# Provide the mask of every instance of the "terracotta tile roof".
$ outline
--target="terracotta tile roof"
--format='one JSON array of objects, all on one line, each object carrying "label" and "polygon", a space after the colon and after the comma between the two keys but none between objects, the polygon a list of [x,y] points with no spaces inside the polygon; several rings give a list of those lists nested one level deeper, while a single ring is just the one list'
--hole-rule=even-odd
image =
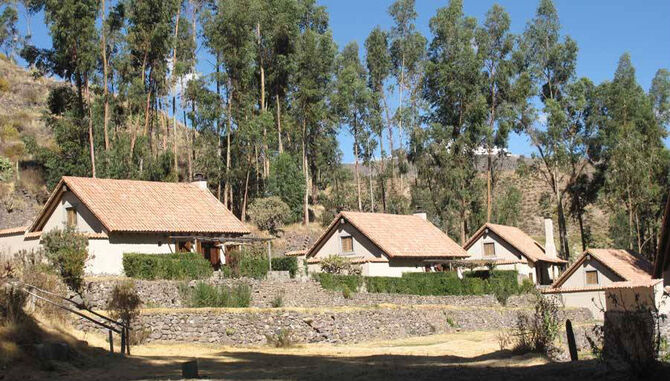
[{"label": "terracotta tile roof", "polygon": [[[355,257],[351,257],[350,259],[350,263],[354,264],[373,263],[387,263],[389,259],[383,258],[371,258]],[[316,264],[321,262],[321,258],[311,258],[307,260],[308,265],[309,264]]]},{"label": "terracotta tile roof", "polygon": [[539,290],[544,294],[567,293],[571,293],[591,291],[601,291],[615,289],[631,289],[643,287],[652,287],[662,281],[662,279],[649,279],[645,281],[626,281],[614,282],[608,285],[602,285],[578,287],[564,288],[546,288]]},{"label": "terracotta tile roof", "polygon": [[308,251],[303,249],[301,250],[297,250],[289,251],[284,253],[285,256],[301,256],[306,254],[307,252]]},{"label": "terracotta tile roof", "polygon": [[653,266],[649,261],[628,250],[620,249],[587,249],[554,283],[551,288],[559,288],[574,272],[585,261],[587,256],[589,255],[608,268],[613,272],[624,280],[616,283],[632,282],[645,284],[643,283],[655,282],[652,275]]},{"label": "terracotta tile roof", "polygon": [[0,229],[0,236],[12,235],[16,235],[22,233],[24,233],[28,228],[28,226],[19,226],[21,227],[17,227],[2,229]]},{"label": "terracotta tile roof", "polygon": [[488,223],[486,223],[475,232],[472,237],[468,240],[464,246],[467,251],[479,238],[484,232],[488,229],[514,247],[529,260],[533,262],[541,261],[560,264],[567,263],[567,261],[546,255],[544,247],[530,236],[517,227]]},{"label": "terracotta tile roof", "polygon": [[468,256],[467,252],[438,228],[423,218],[412,215],[401,215],[378,213],[352,212],[342,212],[335,217],[331,224],[308,252],[308,256],[315,254],[315,250],[330,233],[338,222],[343,218],[363,234],[389,257],[432,258],[462,258]]},{"label": "terracotta tile roof", "polygon": [[[53,194],[59,192],[64,183],[100,221],[108,232],[159,232],[180,233],[247,234],[251,232],[209,191],[190,183],[174,183],[74,177],[63,177]],[[30,230],[39,228],[37,220]],[[43,213],[49,208],[45,206]]]}]

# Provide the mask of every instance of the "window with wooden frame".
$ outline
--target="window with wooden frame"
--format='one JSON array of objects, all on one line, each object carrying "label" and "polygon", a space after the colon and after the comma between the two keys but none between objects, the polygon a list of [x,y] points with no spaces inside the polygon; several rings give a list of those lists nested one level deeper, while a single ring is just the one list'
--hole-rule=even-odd
[{"label": "window with wooden frame", "polygon": [[77,213],[76,208],[72,207],[68,207],[67,209],[66,207],[66,216],[67,220],[66,221],[67,227],[72,228],[76,228],[77,226]]},{"label": "window with wooden frame", "polygon": [[341,237],[341,244],[342,252],[345,253],[349,253],[353,252],[353,238],[350,236],[344,236],[346,237]]},{"label": "window with wooden frame", "polygon": [[495,257],[495,243],[491,242],[486,242],[483,244],[484,248],[484,256],[487,257]]},{"label": "window with wooden frame", "polygon": [[586,272],[586,284],[589,285],[596,285],[599,283],[598,276],[598,272],[595,270],[589,270],[587,271]]}]

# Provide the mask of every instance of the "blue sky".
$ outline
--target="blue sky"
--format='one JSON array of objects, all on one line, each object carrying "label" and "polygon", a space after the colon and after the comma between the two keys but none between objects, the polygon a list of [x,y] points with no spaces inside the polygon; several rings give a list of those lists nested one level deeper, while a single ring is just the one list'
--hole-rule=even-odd
[{"label": "blue sky", "polygon": [[[670,68],[670,0],[627,1],[623,0],[591,0],[587,1],[555,0],[562,26],[562,32],[576,40],[579,47],[577,75],[588,77],[597,84],[612,77],[619,57],[625,52],[629,52],[636,70],[638,81],[647,90],[655,73],[660,68]],[[390,28],[392,21],[387,11],[392,0],[317,0],[328,8],[333,35],[340,49],[349,41],[357,41],[361,47],[370,31],[378,25],[385,29]],[[510,15],[512,33],[521,33],[529,20],[533,17],[538,1],[512,0],[485,1],[481,0],[464,0],[465,14],[483,21],[487,10],[495,3],[502,5]],[[430,41],[429,20],[439,8],[447,5],[447,0],[417,0],[417,27]],[[44,47],[50,46],[50,40],[41,13],[31,19],[34,44]],[[525,136],[512,135],[509,144],[510,152],[529,155],[533,150]],[[353,162],[352,139],[348,132],[342,131],[339,139],[345,162]],[[201,48],[199,70],[209,73],[212,69],[211,58]],[[22,16],[21,29],[25,31],[25,24]]]}]

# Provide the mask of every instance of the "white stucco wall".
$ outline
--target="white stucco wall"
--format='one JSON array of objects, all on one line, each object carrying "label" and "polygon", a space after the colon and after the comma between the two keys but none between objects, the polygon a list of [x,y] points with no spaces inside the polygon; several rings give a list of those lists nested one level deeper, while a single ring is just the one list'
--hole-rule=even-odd
[{"label": "white stucco wall", "polygon": [[65,229],[67,222],[67,213],[66,209],[69,207],[75,207],[77,214],[77,231],[90,233],[94,232],[98,233],[103,232],[102,224],[100,222],[80,200],[70,191],[66,191],[63,195],[42,229],[42,231],[47,232],[54,229]]},{"label": "white stucco wall", "polygon": [[11,235],[0,236],[0,260],[4,260],[9,259],[19,252],[24,251],[31,251],[39,248],[39,239],[25,239],[24,233],[19,233]]},{"label": "white stucco wall", "polygon": [[[347,222],[337,226],[332,234],[328,237],[313,258],[321,259],[326,258],[331,255],[337,255],[351,258],[364,259],[371,259],[382,260],[386,258],[382,251],[378,248],[366,237],[350,224]],[[341,242],[341,238],[351,236],[353,240],[353,252],[346,253],[342,251]]]},{"label": "white stucco wall", "polygon": [[598,272],[598,285],[605,286],[612,284],[612,282],[620,281],[624,280],[614,273],[601,263],[592,257],[591,259],[587,259],[566,279],[561,288],[576,288],[590,286],[595,286],[593,285],[587,285],[586,280],[586,271],[592,271],[594,270]]},{"label": "white stucco wall", "polygon": [[564,307],[571,308],[588,308],[592,313],[595,319],[600,320],[604,320],[604,311],[606,307],[606,298],[605,291],[582,291],[578,292],[569,292],[554,294],[548,294],[552,297],[557,297]]},{"label": "white stucco wall", "polygon": [[123,273],[123,268],[122,259],[124,253],[167,254],[175,252],[175,248],[173,243],[169,243],[168,236],[161,234],[146,234],[112,233],[109,239],[89,239],[89,259],[86,269],[87,273],[98,275],[105,274],[119,275]]}]

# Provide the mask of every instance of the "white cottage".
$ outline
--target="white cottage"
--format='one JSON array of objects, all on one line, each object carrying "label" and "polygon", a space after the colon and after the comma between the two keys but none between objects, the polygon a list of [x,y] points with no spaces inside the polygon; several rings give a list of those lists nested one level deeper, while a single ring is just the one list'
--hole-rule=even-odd
[{"label": "white cottage", "polygon": [[545,223],[548,244],[546,248],[517,227],[487,223],[477,230],[464,246],[469,255],[466,261],[471,261],[477,264],[494,264],[498,270],[516,270],[520,277],[526,277],[538,285],[550,285],[553,279],[557,278],[561,269],[565,267],[567,261],[560,259],[556,256],[556,251],[553,241],[553,231],[551,222],[549,218]]},{"label": "white cottage", "polygon": [[[634,310],[640,304],[665,309],[660,303],[663,292],[662,287],[662,280],[653,278],[651,262],[628,250],[618,249],[588,249],[558,278],[550,288],[542,291],[548,295],[554,295],[559,298],[565,307],[578,307],[589,308],[597,318],[602,319],[604,310],[625,309]],[[617,298],[615,304],[613,298]]]},{"label": "white cottage", "polygon": [[220,203],[216,197],[207,189],[206,182],[175,183],[73,177],[63,177],[54,189],[41,212],[30,226],[10,229],[0,230],[0,255],[10,255],[39,248],[42,233],[53,229],[71,227],[88,236],[90,258],[86,272],[93,274],[122,274],[122,258],[124,253],[163,254],[194,250],[202,254],[216,266],[221,262],[223,243],[227,239],[250,233],[247,227]]},{"label": "white cottage", "polygon": [[307,252],[308,272],[319,272],[321,260],[332,255],[343,256],[360,265],[364,276],[388,276],[399,277],[406,272],[423,272],[431,268],[434,264],[451,259],[461,259],[468,256],[464,249],[452,240],[443,232],[427,220],[425,214],[407,215],[399,215],[378,213],[350,212],[346,211],[338,214],[323,234]]}]

